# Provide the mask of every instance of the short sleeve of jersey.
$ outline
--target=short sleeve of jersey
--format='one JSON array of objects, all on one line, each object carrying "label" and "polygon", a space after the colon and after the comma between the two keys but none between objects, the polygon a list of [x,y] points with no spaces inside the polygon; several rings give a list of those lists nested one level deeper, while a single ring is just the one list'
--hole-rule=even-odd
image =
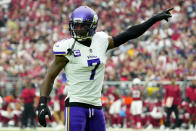
[{"label": "short sleeve of jersey", "polygon": [[73,45],[73,41],[72,43],[69,39],[64,39],[62,40],[61,40],[55,43],[53,47],[53,54],[56,55],[63,55],[67,57],[69,60],[69,56],[67,55],[67,51],[70,47],[71,49],[71,42]]},{"label": "short sleeve of jersey", "polygon": [[101,45],[100,45],[105,52],[106,52],[109,44],[108,37],[109,37],[107,33],[103,32],[96,32],[95,37],[96,41],[97,39]]}]

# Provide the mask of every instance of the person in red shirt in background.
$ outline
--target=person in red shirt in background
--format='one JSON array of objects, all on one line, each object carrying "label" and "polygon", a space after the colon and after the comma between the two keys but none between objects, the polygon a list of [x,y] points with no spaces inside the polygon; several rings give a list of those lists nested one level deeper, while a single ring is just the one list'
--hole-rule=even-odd
[{"label": "person in red shirt in background", "polygon": [[141,121],[142,121],[141,117],[143,105],[142,98],[142,92],[141,85],[140,87],[141,82],[139,78],[135,78],[133,81],[133,86],[131,90],[131,96],[133,100],[131,104],[131,112],[133,120],[133,125],[135,126],[134,128],[138,129],[142,128]]},{"label": "person in red shirt in background", "polygon": [[20,97],[24,105],[23,104],[24,108],[24,109],[22,113],[21,126],[22,129],[26,128],[28,125],[28,120],[29,118],[31,123],[30,126],[32,128],[36,128],[35,119],[36,117],[34,105],[34,101],[36,100],[35,89],[31,86],[33,86],[33,84],[29,82],[26,82],[25,86],[26,86],[22,91],[21,96],[22,97]]},{"label": "person in red shirt in background", "polygon": [[186,88],[186,97],[188,104],[188,108],[187,110],[190,116],[189,119],[190,125],[189,129],[191,130],[189,131],[194,131],[192,130],[196,129],[195,125],[196,121],[196,79],[195,77],[192,81],[191,79],[191,85]]},{"label": "person in red shirt in background", "polygon": [[171,113],[174,111],[175,115],[175,123],[173,128],[177,128],[178,130],[179,126],[179,110],[178,112],[179,107],[181,104],[181,95],[179,86],[175,84],[176,80],[176,76],[171,75],[170,77],[171,81],[171,84],[167,85],[164,85],[165,89],[164,101],[166,109],[166,115],[167,113],[165,125],[168,131],[171,123],[170,118]]}]

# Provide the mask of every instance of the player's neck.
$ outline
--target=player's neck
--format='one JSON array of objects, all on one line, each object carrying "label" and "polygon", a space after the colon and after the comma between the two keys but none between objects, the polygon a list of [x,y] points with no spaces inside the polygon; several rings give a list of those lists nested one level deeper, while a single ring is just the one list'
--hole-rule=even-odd
[{"label": "player's neck", "polygon": [[88,39],[84,41],[78,41],[79,43],[88,47],[90,47],[91,43],[91,39]]}]

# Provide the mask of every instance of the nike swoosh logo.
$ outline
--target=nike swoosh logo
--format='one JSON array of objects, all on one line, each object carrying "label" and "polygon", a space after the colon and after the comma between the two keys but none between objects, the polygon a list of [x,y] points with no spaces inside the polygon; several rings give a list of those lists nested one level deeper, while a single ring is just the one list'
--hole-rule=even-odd
[{"label": "nike swoosh logo", "polygon": [[43,108],[40,112],[40,115],[44,110]]}]

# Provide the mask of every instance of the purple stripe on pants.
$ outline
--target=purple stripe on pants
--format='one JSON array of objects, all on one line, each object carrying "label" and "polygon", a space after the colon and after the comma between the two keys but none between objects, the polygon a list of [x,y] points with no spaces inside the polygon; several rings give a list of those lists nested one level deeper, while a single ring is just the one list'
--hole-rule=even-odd
[{"label": "purple stripe on pants", "polygon": [[[102,110],[103,109],[96,109],[80,107],[66,107],[64,115],[65,115],[66,125],[66,129],[65,131],[106,131],[105,122],[104,114]],[[70,108],[69,111],[69,112],[67,112],[68,110],[66,109]],[[69,126],[69,130],[68,129]]]}]

